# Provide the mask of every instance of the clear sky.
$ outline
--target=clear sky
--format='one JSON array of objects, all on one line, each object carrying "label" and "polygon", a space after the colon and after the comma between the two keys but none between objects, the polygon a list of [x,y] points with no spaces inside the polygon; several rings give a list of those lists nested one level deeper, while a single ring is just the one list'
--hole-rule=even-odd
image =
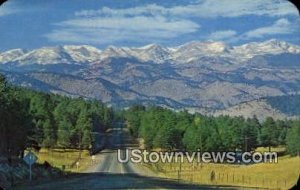
[{"label": "clear sky", "polygon": [[34,49],[44,46],[50,46],[70,44],[87,44],[102,48],[110,45],[121,46],[141,46],[151,43],[155,43],[170,46],[182,44],[189,41],[205,41],[209,40],[222,41],[231,45],[237,45],[255,41],[263,41],[274,38],[296,44],[300,44],[300,18],[297,9],[289,2],[285,0],[173,0],[68,0],[9,0],[0,7],[0,51],[16,48]]}]

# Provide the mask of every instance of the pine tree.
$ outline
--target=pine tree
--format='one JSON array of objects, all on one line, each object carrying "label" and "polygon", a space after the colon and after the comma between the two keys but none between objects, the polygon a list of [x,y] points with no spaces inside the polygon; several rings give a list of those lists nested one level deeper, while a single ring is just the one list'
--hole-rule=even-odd
[{"label": "pine tree", "polygon": [[89,148],[92,142],[91,133],[93,127],[92,124],[91,116],[88,113],[86,109],[87,108],[83,108],[80,113],[76,123],[76,130],[79,135],[78,144],[80,149],[83,148]]},{"label": "pine tree", "polygon": [[271,151],[271,146],[277,145],[276,132],[276,124],[273,118],[272,117],[268,117],[263,124],[260,132],[259,139],[261,145],[263,146],[267,146],[269,147],[269,151]]},{"label": "pine tree", "polygon": [[4,77],[0,74],[0,140],[0,155],[6,156],[10,157],[14,155],[19,155],[25,148],[27,137],[28,131],[31,126],[30,119],[25,105],[18,99],[18,95],[16,90],[8,86]]},{"label": "pine tree", "polygon": [[44,137],[43,141],[43,145],[47,148],[53,148],[56,144],[56,131],[53,127],[53,123],[51,123],[50,119],[48,119],[44,122],[43,127]]},{"label": "pine tree", "polygon": [[197,151],[197,149],[202,147],[202,141],[199,142],[199,136],[202,135],[200,130],[200,133],[197,133],[197,129],[196,126],[191,126],[187,128],[184,134],[183,141],[182,139],[184,147],[189,151]]},{"label": "pine tree", "polygon": [[295,156],[296,155],[300,156],[300,120],[298,120],[293,122],[291,130],[290,128],[287,135],[287,149],[290,154]]},{"label": "pine tree", "polygon": [[6,116],[5,116],[8,110],[7,109],[7,108],[6,94],[7,89],[5,77],[4,76],[0,74],[0,140],[0,155],[5,155],[6,151],[7,144],[6,139],[6,135],[5,137],[6,131],[6,124],[4,120],[5,120]]},{"label": "pine tree", "polygon": [[83,132],[82,140],[81,145],[82,143],[82,148],[87,149],[89,149],[91,146],[93,138],[92,140],[92,138],[91,131],[89,129],[85,129]]},{"label": "pine tree", "polygon": [[71,146],[71,142],[72,132],[71,134],[72,127],[71,123],[65,118],[61,121],[59,121],[58,132],[58,145],[64,148],[70,147]]}]

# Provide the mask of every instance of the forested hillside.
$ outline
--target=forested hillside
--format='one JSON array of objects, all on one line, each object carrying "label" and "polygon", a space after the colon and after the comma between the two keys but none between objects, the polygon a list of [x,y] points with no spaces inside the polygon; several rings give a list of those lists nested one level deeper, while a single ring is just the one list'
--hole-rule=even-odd
[{"label": "forested hillside", "polygon": [[300,115],[300,95],[291,95],[289,96],[283,96],[267,97],[266,99],[269,104],[276,109],[282,112],[283,113],[290,115]]},{"label": "forested hillside", "polygon": [[176,149],[194,151],[200,150],[203,151],[233,151],[237,150],[248,151],[252,150],[259,146],[264,146],[288,145],[288,149],[291,154],[298,154],[300,151],[300,121],[289,121],[275,120],[270,117],[266,118],[264,122],[259,122],[257,118],[245,119],[241,117],[217,116],[219,117],[206,116],[195,114],[190,114],[186,112],[174,112],[170,110],[159,107],[151,107],[147,108],[142,106],[135,106],[126,111],[125,116],[130,132],[136,137],[143,138],[146,148],[162,148],[168,150],[172,150]]},{"label": "forested hillside", "polygon": [[192,41],[176,46],[168,46],[153,44],[140,47],[124,47],[110,46],[104,49],[99,49],[93,46],[81,45],[73,45],[49,46],[31,50],[17,49],[0,52],[0,73],[6,75],[8,81],[17,86],[25,86],[31,89],[47,92],[53,92],[65,95],[96,99],[113,106],[124,108],[134,104],[157,105],[174,109],[188,109],[195,110],[200,112],[207,108],[213,111],[223,110],[242,103],[259,99],[268,96],[280,96],[300,92],[300,69],[299,65],[300,53],[300,46],[274,39],[260,42],[252,42],[241,45],[235,46],[219,41]]},{"label": "forested hillside", "polygon": [[94,141],[98,132],[102,132],[110,126],[112,122],[113,113],[111,109],[107,107],[99,101],[87,100],[79,98],[73,99],[68,97],[64,97],[59,95],[40,93],[25,89],[8,86],[4,77],[0,75],[0,137],[1,141],[0,150],[0,155],[20,155],[24,149],[29,146],[33,146],[51,148],[57,147],[64,148],[68,148],[89,149]]},{"label": "forested hillside", "polygon": [[[298,154],[300,151],[300,120],[275,120],[269,117],[260,123],[256,117],[247,119],[239,117],[220,116],[216,117],[197,114],[190,114],[186,111],[176,112],[169,109],[154,106],[150,107],[138,106],[134,106],[123,112],[117,112],[107,107],[99,101],[93,100],[87,100],[80,98],[71,98],[58,95],[41,93],[25,89],[7,85],[5,78],[0,75],[0,154],[5,156],[12,155],[20,155],[26,147],[33,146],[51,148],[66,148],[89,149],[95,140],[97,134],[103,132],[112,125],[114,115],[121,117],[124,115],[128,127],[132,135],[143,139],[146,148],[161,148],[171,150],[177,149],[193,151],[197,150],[206,151],[233,151],[237,149],[244,151],[252,150],[259,146],[266,146],[287,145],[291,154]],[[294,103],[299,97],[295,96]],[[300,105],[296,102],[295,105]]]}]

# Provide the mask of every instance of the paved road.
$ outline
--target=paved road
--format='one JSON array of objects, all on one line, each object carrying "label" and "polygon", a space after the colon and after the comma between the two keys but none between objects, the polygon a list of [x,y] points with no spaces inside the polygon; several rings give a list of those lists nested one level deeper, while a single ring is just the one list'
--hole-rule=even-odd
[{"label": "paved road", "polygon": [[[41,189],[41,190],[50,189],[74,190],[77,189],[81,190],[106,189],[213,189],[218,187],[207,186],[203,186],[181,183],[174,180],[159,178],[155,173],[139,164],[135,164],[131,162],[125,163],[119,163],[117,159],[117,149],[123,149],[126,147],[132,147],[134,144],[130,138],[127,131],[121,127],[118,127],[111,130],[108,137],[108,149],[101,151],[95,158],[97,164],[87,169],[86,172],[65,179],[61,179],[54,181],[32,185],[28,187],[23,187],[20,189],[30,189],[34,190]],[[226,189],[232,189],[231,187]]]},{"label": "paved road", "polygon": [[103,150],[103,151],[95,156],[95,159],[98,164],[87,169],[86,173],[95,173],[102,172],[114,174],[139,174],[145,176],[156,176],[156,174],[149,169],[144,167],[139,164],[135,164],[131,162],[124,163],[120,163],[117,159],[118,159],[118,149],[120,149],[123,156],[125,153],[125,149],[135,148],[137,146],[130,137],[127,130],[120,127],[119,128],[115,128],[111,130],[108,136],[108,140],[107,145],[108,149]]}]

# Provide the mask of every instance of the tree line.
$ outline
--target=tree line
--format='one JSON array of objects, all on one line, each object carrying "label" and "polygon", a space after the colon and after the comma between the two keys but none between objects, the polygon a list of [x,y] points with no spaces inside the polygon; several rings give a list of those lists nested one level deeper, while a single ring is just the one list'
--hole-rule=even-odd
[{"label": "tree line", "polygon": [[246,119],[243,117],[238,117],[220,116],[216,117],[197,114],[190,114],[186,111],[177,112],[167,109],[153,106],[147,107],[137,105],[130,108],[124,114],[128,128],[133,136],[143,139],[146,148],[160,148],[168,150],[209,151],[250,151],[260,146],[268,147],[280,145],[287,145],[289,153],[293,155],[299,154],[300,150],[300,120],[275,120],[270,117],[266,118],[262,123],[255,117]]},{"label": "tree line", "polygon": [[0,155],[19,155],[27,146],[34,146],[50,148],[67,148],[90,149],[97,133],[104,131],[111,126],[113,118],[113,111],[102,103],[95,100],[85,100],[81,98],[73,98],[47,93],[36,92],[31,90],[9,86],[4,77],[0,74],[0,137],[1,141],[0,148]]},{"label": "tree line", "polygon": [[261,123],[256,117],[246,119],[242,117],[236,117],[222,116],[216,117],[197,114],[190,114],[186,111],[177,112],[160,107],[154,106],[145,107],[140,105],[134,106],[126,110],[113,110],[97,100],[87,100],[80,98],[74,98],[47,93],[43,93],[8,85],[4,77],[0,74],[0,155],[19,155],[27,146],[42,146],[48,148],[67,148],[90,149],[96,138],[97,133],[101,133],[111,126],[114,119],[125,119],[127,126],[134,137],[143,139],[146,148],[161,148],[171,150],[175,149],[193,151],[233,151],[237,150],[246,151],[252,150],[259,146],[265,146],[287,145],[288,151],[293,155],[299,154],[300,150],[300,119],[296,120],[274,120],[271,116]]}]

